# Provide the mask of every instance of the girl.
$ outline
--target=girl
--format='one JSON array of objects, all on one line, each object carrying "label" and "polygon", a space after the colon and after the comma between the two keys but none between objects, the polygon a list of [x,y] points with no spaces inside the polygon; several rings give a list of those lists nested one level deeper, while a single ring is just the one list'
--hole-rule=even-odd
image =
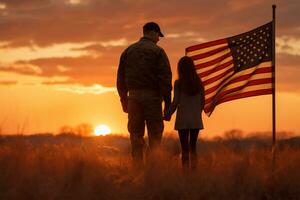
[{"label": "girl", "polygon": [[177,108],[177,113],[176,117],[175,128],[178,131],[181,145],[182,153],[182,165],[185,169],[190,167],[190,160],[191,162],[191,168],[195,169],[197,165],[197,157],[196,146],[199,130],[203,128],[202,116],[201,116],[204,105],[204,89],[202,83],[197,74],[195,68],[194,64],[191,58],[184,56],[179,60],[178,67],[178,74],[179,78],[175,81],[174,86],[174,96],[173,101],[170,106],[164,114],[165,120],[170,120],[171,116]]}]

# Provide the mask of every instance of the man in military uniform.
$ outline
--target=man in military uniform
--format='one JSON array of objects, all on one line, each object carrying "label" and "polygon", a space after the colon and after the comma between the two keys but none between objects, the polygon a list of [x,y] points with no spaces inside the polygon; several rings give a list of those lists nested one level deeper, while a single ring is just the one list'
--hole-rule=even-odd
[{"label": "man in military uniform", "polygon": [[137,42],[131,45],[122,53],[118,69],[117,80],[117,87],[122,106],[124,112],[128,113],[128,132],[129,130],[132,149],[132,156],[135,163],[143,164],[143,151],[145,143],[144,139],[145,123],[147,127],[149,142],[149,148],[150,152],[160,147],[164,126],[162,112],[162,101],[164,101],[164,111],[169,107],[171,101],[171,97],[172,83],[171,85],[172,75],[168,58],[163,48],[156,45],[159,40],[159,37],[164,37],[160,29],[159,25],[153,22],[148,22],[143,27],[143,37]]}]

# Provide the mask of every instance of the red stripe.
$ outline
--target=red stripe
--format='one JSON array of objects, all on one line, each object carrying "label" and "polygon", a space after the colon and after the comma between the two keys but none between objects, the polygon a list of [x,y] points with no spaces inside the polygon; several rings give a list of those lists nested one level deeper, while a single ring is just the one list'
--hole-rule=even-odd
[{"label": "red stripe", "polygon": [[186,48],[186,52],[194,51],[200,49],[208,47],[217,45],[227,43],[227,39],[221,39],[213,41],[200,44],[192,46]]},{"label": "red stripe", "polygon": [[195,65],[196,69],[208,67],[212,65],[216,64],[227,58],[231,56],[231,52],[229,52],[211,61],[200,64]]},{"label": "red stripe", "polygon": [[[249,86],[256,85],[264,84],[268,83],[272,83],[272,78],[267,78],[263,79],[251,80],[244,85],[240,86],[230,89],[223,91],[220,93],[216,95],[218,96],[213,96],[208,99],[205,100],[206,103],[210,103],[213,99],[217,99],[217,101],[225,96],[229,94],[243,89]],[[227,87],[227,84],[226,85]]]},{"label": "red stripe", "polygon": [[264,89],[253,91],[251,91],[243,93],[236,94],[228,97],[226,97],[217,102],[217,104],[216,105],[229,101],[237,99],[249,97],[254,96],[256,96],[268,94],[272,94],[272,90],[271,88],[269,89]]},{"label": "red stripe", "polygon": [[217,49],[211,50],[211,51],[200,54],[198,54],[190,57],[194,60],[195,60],[211,56],[222,51],[226,49],[230,49],[226,46],[222,47],[221,47]]},{"label": "red stripe", "polygon": [[[272,72],[272,67],[267,67],[269,68],[258,68],[254,70],[254,71],[249,74],[239,76],[231,80],[227,83],[226,82],[226,86],[232,83],[233,83],[246,80],[250,78],[250,77],[255,75],[256,74],[268,73]],[[218,89],[223,82],[224,84],[224,81],[222,81],[222,82],[212,88],[209,89],[205,91],[205,94],[208,94]]]},{"label": "red stripe", "polygon": [[200,73],[199,74],[200,77],[204,77],[216,72],[225,68],[231,65],[232,63],[233,65],[233,60],[231,60],[218,66],[214,68],[204,72]]},{"label": "red stripe", "polygon": [[229,73],[233,71],[234,71],[234,67],[232,67],[230,68],[223,73],[209,79],[203,82],[204,85],[207,85],[216,81],[227,75]]}]

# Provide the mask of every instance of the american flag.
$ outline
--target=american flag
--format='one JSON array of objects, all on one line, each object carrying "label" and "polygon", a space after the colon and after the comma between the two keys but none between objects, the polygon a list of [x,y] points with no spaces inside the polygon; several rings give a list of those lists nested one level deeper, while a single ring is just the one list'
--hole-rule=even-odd
[{"label": "american flag", "polygon": [[248,32],[234,36],[193,46],[186,48],[186,55],[192,58],[196,67],[196,70],[203,83],[205,90],[205,103],[204,110],[207,115],[211,115],[214,109],[218,104],[237,99],[253,96],[272,94],[272,73],[272,48],[274,44],[272,44],[272,21]]}]

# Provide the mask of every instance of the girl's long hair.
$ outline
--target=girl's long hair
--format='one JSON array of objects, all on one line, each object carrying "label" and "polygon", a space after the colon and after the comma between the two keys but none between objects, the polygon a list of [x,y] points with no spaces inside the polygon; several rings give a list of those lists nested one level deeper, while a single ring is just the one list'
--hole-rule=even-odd
[{"label": "girl's long hair", "polygon": [[178,66],[179,86],[180,90],[189,95],[192,96],[196,95],[200,93],[202,94],[202,98],[204,101],[204,88],[201,80],[197,74],[196,71],[195,66],[192,59],[186,55],[179,60],[178,65]]}]

